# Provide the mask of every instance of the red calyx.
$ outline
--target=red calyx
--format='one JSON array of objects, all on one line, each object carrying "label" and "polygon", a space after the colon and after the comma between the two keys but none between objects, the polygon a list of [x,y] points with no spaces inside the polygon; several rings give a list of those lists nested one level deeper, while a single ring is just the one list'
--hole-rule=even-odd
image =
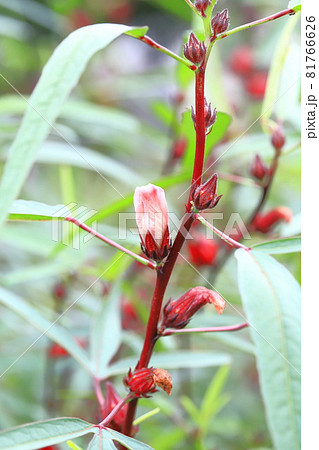
[{"label": "red calyx", "polygon": [[277,124],[277,126],[273,132],[272,134],[271,141],[271,142],[273,146],[277,152],[280,152],[285,143],[285,135],[281,125],[279,124]]},{"label": "red calyx", "polygon": [[215,39],[218,34],[225,32],[228,28],[230,21],[230,19],[228,13],[228,9],[225,9],[221,12],[216,14],[216,16],[212,19],[211,23],[212,35],[212,39]]},{"label": "red calyx", "polygon": [[236,48],[232,53],[230,59],[230,67],[234,73],[243,76],[250,74],[253,70],[254,66],[254,57],[252,48],[248,46],[242,46]]},{"label": "red calyx", "polygon": [[[212,111],[211,103],[208,103],[208,102],[205,96],[204,113],[204,118],[205,122],[206,134],[207,135],[211,132],[212,128],[212,127],[216,121],[217,117],[217,112],[215,107]],[[196,115],[194,110],[192,106],[191,107],[191,115],[194,125],[196,131]]]},{"label": "red calyx", "polygon": [[184,45],[184,56],[190,61],[195,64],[200,64],[204,59],[206,52],[206,48],[203,42],[200,42],[193,32],[192,34],[191,32],[188,42]]},{"label": "red calyx", "polygon": [[222,313],[225,307],[225,301],[218,293],[201,286],[199,286],[189,290],[176,300],[169,300],[166,304],[163,311],[163,319],[159,330],[162,332],[167,328],[181,329],[187,325],[195,313],[201,308],[208,303],[213,303],[219,315]]},{"label": "red calyx", "polygon": [[269,169],[267,165],[263,163],[263,162],[261,158],[257,153],[251,166],[250,171],[251,175],[256,178],[260,180],[264,180],[262,179],[269,173]]},{"label": "red calyx", "polygon": [[188,241],[187,245],[187,249],[190,256],[190,262],[196,266],[199,267],[213,264],[215,260],[218,253],[219,247],[215,240],[211,239],[207,239],[204,235],[198,234],[194,240]]},{"label": "red calyx", "polygon": [[218,196],[216,195],[217,187],[217,174],[214,174],[207,182],[199,186],[193,185],[191,189],[191,196],[195,209],[199,211],[206,209],[215,207],[218,203],[222,195]]},{"label": "red calyx", "polygon": [[172,387],[172,382],[171,378],[169,374],[166,370],[161,369],[146,368],[135,371],[133,374],[130,368],[128,375],[123,380],[124,383],[136,397],[144,397],[148,398],[150,396],[149,394],[156,392],[156,387],[160,387],[162,389],[170,395]]},{"label": "red calyx", "polygon": [[292,211],[288,208],[284,206],[275,208],[267,213],[259,213],[255,218],[252,224],[256,231],[263,233],[267,233],[272,230],[275,225],[283,221],[290,222],[292,218]]},{"label": "red calyx", "polygon": [[248,76],[245,81],[245,88],[248,93],[254,98],[257,100],[259,100],[263,99],[265,92],[267,82],[268,74],[267,72],[263,71],[258,71],[260,72],[255,72]]}]

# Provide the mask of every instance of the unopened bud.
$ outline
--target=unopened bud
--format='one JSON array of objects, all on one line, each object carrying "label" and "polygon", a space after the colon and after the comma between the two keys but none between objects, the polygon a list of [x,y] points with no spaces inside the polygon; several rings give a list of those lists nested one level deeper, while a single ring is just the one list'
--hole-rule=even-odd
[{"label": "unopened bud", "polygon": [[[211,103],[208,103],[208,102],[205,96],[204,113],[204,119],[205,123],[206,135],[207,135],[211,132],[212,128],[212,127],[216,121],[217,117],[217,112],[215,107],[212,111]],[[196,131],[196,115],[193,107],[191,105],[191,115],[194,125]]]},{"label": "unopened bud", "polygon": [[222,195],[217,196],[217,174],[214,174],[207,182],[199,186],[194,185],[191,189],[191,197],[194,206],[197,211],[200,211],[206,209],[215,207],[218,203]]},{"label": "unopened bud", "polygon": [[276,150],[278,153],[281,150],[285,143],[285,135],[281,125],[278,124],[273,132],[271,139],[271,142],[273,146]]},{"label": "unopened bud", "polygon": [[200,64],[203,60],[205,56],[206,52],[206,48],[203,42],[200,42],[197,38],[194,33],[191,33],[189,37],[188,41],[184,46],[184,56],[190,61],[195,64]]},{"label": "unopened bud", "polygon": [[148,368],[136,370],[133,374],[130,369],[128,375],[124,378],[123,382],[130,390],[133,393],[138,397],[149,397],[149,394],[156,392],[156,388],[159,387],[170,395],[172,387],[172,380],[170,374],[166,370],[160,369]]},{"label": "unopened bud", "polygon": [[217,35],[226,31],[229,25],[230,20],[229,17],[228,13],[228,9],[224,9],[223,11],[219,13],[213,18],[211,22],[212,34],[212,39],[215,39]]},{"label": "unopened bud", "polygon": [[269,169],[267,165],[263,163],[262,159],[261,158],[257,153],[251,166],[250,171],[251,175],[256,178],[260,180],[262,180],[265,176],[265,175],[269,173]]},{"label": "unopened bud", "polygon": [[207,239],[204,235],[198,233],[195,239],[188,241],[187,246],[187,250],[189,254],[191,263],[198,267],[212,265],[216,259],[218,253],[219,247],[215,240],[211,239]]},{"label": "unopened bud", "polygon": [[199,11],[201,13],[202,17],[206,18],[204,17],[206,17],[205,11],[206,13],[207,7],[211,4],[211,0],[196,0],[194,5],[198,12]]},{"label": "unopened bud", "polygon": [[199,286],[189,290],[176,300],[169,300],[165,306],[163,312],[163,316],[162,323],[159,330],[161,332],[168,328],[180,329],[185,327],[189,322],[195,313],[206,304],[210,303],[214,305],[218,313],[221,314],[224,309],[226,304],[224,299],[216,292],[203,287]]},{"label": "unopened bud", "polygon": [[275,225],[283,221],[290,222],[292,218],[292,211],[288,207],[283,206],[275,208],[267,213],[259,213],[255,218],[252,224],[256,230],[262,233],[267,233],[272,230]]}]

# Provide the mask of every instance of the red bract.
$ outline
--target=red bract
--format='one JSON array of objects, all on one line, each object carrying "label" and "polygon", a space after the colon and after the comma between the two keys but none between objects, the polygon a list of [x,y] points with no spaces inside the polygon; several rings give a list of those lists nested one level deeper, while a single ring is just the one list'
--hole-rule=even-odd
[{"label": "red bract", "polygon": [[232,71],[239,75],[247,75],[253,71],[254,65],[254,57],[252,48],[248,46],[242,46],[236,48],[232,53],[230,59],[230,67]]},{"label": "red bract", "polygon": [[187,245],[187,249],[190,256],[190,262],[196,266],[201,267],[201,266],[212,265],[216,258],[218,251],[219,247],[217,243],[212,239],[208,239],[203,235],[198,234],[194,240],[188,241]]},{"label": "red bract", "polygon": [[190,61],[195,64],[198,64],[202,62],[205,56],[206,52],[206,48],[203,42],[200,42],[193,32],[191,33],[189,37],[188,41],[184,46],[184,56]]},{"label": "red bract", "polygon": [[251,74],[250,76],[246,78],[245,83],[245,88],[248,93],[254,98],[257,100],[261,100],[264,96],[267,82],[268,73],[264,71],[259,71],[261,72],[256,72]]},{"label": "red bract", "polygon": [[138,370],[133,373],[130,369],[127,377],[124,378],[123,382],[130,390],[133,393],[138,397],[149,397],[149,394],[156,392],[156,387],[160,387],[162,389],[170,395],[172,387],[172,380],[170,374],[166,370],[160,369],[148,368]]},{"label": "red bract", "polygon": [[[208,102],[205,96],[204,112],[204,116],[206,132],[206,135],[209,134],[212,129],[212,127],[216,121],[217,117],[216,107],[212,111],[211,103],[208,103]],[[196,131],[196,115],[194,110],[192,106],[191,107],[191,114],[194,125]]]},{"label": "red bract", "polygon": [[191,189],[191,198],[193,202],[195,209],[199,211],[206,209],[215,207],[218,203],[222,195],[217,196],[217,174],[214,174],[207,182],[199,186],[193,185]]},{"label": "red bract", "polygon": [[164,307],[162,323],[160,327],[160,333],[167,328],[171,328],[180,329],[185,327],[189,322],[195,313],[206,304],[210,303],[214,305],[218,313],[221,314],[226,306],[225,300],[216,292],[201,286],[199,286],[189,290],[176,300],[169,300]]},{"label": "red bract", "polygon": [[225,9],[221,12],[216,14],[216,16],[212,19],[211,24],[212,34],[212,38],[215,39],[217,35],[226,31],[229,25],[230,21],[228,14],[228,9]]},{"label": "red bract", "polygon": [[211,0],[196,0],[194,5],[197,10],[201,13],[202,17],[206,18],[206,14],[205,14],[207,7],[211,4]]},{"label": "red bract", "polygon": [[145,186],[136,188],[134,196],[134,203],[136,214],[136,220],[141,240],[142,249],[146,256],[156,261],[161,261],[167,256],[170,246],[168,219],[168,210],[164,191],[162,188],[149,184]]},{"label": "red bract", "polygon": [[263,233],[267,233],[272,230],[273,227],[278,223],[283,221],[290,222],[292,218],[292,212],[288,207],[282,206],[274,209],[267,213],[259,213],[255,218],[252,225],[254,226],[255,230],[259,231]]},{"label": "red bract", "polygon": [[265,176],[265,175],[269,173],[269,169],[267,165],[263,163],[262,159],[261,158],[257,153],[251,166],[250,171],[251,175],[256,178],[260,180],[262,180]]}]

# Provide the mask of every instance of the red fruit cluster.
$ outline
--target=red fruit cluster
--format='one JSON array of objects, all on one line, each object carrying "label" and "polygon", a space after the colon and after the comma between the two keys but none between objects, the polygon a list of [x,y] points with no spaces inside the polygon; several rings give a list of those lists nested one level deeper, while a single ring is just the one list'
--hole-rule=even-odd
[{"label": "red fruit cluster", "polygon": [[188,254],[189,252],[190,262],[197,267],[212,265],[214,262],[218,253],[219,247],[215,240],[211,239],[207,239],[203,234],[197,234],[194,240],[188,241],[187,246]]},{"label": "red fruit cluster", "polygon": [[163,317],[161,325],[159,329],[160,333],[164,331],[167,328],[181,329],[187,325],[195,313],[206,304],[210,303],[214,305],[218,313],[221,314],[226,306],[225,300],[216,292],[201,286],[199,286],[189,290],[176,300],[169,300],[166,304],[163,311]]},{"label": "red fruit cluster", "polygon": [[218,203],[222,195],[217,196],[217,174],[214,174],[207,182],[199,186],[193,185],[191,189],[191,198],[194,206],[197,211],[201,211],[207,209],[215,207]]},{"label": "red fruit cluster", "polygon": [[188,41],[184,46],[184,56],[190,61],[195,64],[200,64],[204,59],[206,52],[206,48],[204,43],[199,41],[197,37],[196,37],[194,33],[191,33],[189,37]]},{"label": "red fruit cluster", "polygon": [[134,371],[133,373],[130,369],[128,374],[123,381],[124,383],[136,397],[149,397],[152,393],[156,392],[156,388],[159,387],[170,395],[172,387],[172,380],[170,374],[165,370],[161,369],[147,368]]},{"label": "red fruit cluster", "polygon": [[290,222],[292,218],[292,211],[288,208],[284,206],[275,208],[267,213],[259,213],[255,218],[252,224],[256,231],[263,233],[267,233],[271,231],[275,225],[283,221]]}]

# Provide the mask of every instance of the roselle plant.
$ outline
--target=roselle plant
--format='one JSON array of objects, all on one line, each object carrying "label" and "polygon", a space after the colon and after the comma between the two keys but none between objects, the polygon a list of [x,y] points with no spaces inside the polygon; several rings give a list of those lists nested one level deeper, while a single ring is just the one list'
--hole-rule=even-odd
[{"label": "roselle plant", "polygon": [[[162,352],[169,335],[178,339],[198,333],[233,333],[248,328],[253,342],[265,410],[274,448],[282,450],[300,449],[300,313],[299,286],[291,273],[269,254],[283,254],[299,251],[299,236],[272,240],[276,225],[293,221],[292,211],[285,205],[266,206],[286,144],[284,124],[271,115],[278,93],[278,67],[282,61],[287,39],[293,31],[300,11],[300,2],[292,0],[286,9],[250,23],[231,28],[232,16],[227,7],[217,11],[216,0],[185,0],[202,26],[189,32],[180,55],[149,38],[146,27],[133,27],[117,24],[100,24],[87,26],[74,31],[59,45],[46,65],[34,91],[4,167],[0,188],[0,221],[9,220],[47,221],[68,223],[83,230],[119,252],[115,266],[123,253],[134,259],[132,270],[153,272],[154,278],[145,275],[146,282],[153,283],[153,297],[147,305],[146,326],[139,324],[139,313],[125,298],[122,302],[122,316],[126,316],[125,328],[137,329],[139,355],[133,358],[122,357],[120,313],[119,298],[125,294],[123,276],[115,274],[111,284],[104,286],[107,298],[95,323],[91,338],[91,358],[86,353],[87,337],[74,337],[57,322],[71,306],[66,304],[69,280],[62,280],[52,288],[56,312],[61,315],[52,322],[17,294],[4,287],[0,289],[0,302],[36,327],[53,342],[48,351],[49,369],[47,373],[49,382],[53,359],[73,357],[89,374],[94,395],[95,421],[83,410],[80,418],[58,417],[5,430],[0,433],[0,449],[21,449],[58,448],[58,444],[65,442],[73,449],[81,448],[73,440],[93,433],[87,449],[146,449],[152,447],[137,440],[139,431],[158,409],[154,409],[136,419],[138,402],[150,402],[157,396],[169,394],[176,389],[183,395],[181,403],[194,422],[191,448],[202,449],[216,447],[207,440],[209,422],[228,401],[221,393],[227,374],[223,367],[216,373],[199,410],[190,399],[187,383],[176,383],[169,369],[190,368],[187,360],[193,357],[190,347],[185,353]],[[112,208],[99,212],[89,220],[83,221],[66,205],[51,206],[36,202],[16,199],[41,146],[59,114],[63,104],[83,72],[90,57],[122,34],[132,37],[172,58],[193,76],[195,99],[185,116],[187,133],[191,134],[195,145],[190,149],[190,139],[181,132],[177,137],[164,172],[169,173],[180,160],[191,161],[191,171],[185,171],[181,178],[189,181],[184,214],[175,237],[170,228],[168,208],[165,189],[154,182],[137,186],[133,195],[123,200],[119,208],[133,205],[142,253],[120,244],[91,226],[94,218],[101,219],[111,214]],[[205,90],[206,74],[209,60],[214,57],[214,48],[222,48],[225,39],[237,33],[288,16],[286,28],[268,79],[261,124],[272,149],[272,158],[266,162],[257,147],[246,171],[251,175],[250,184],[260,191],[259,200],[251,205],[244,229],[254,236],[264,235],[269,237],[265,243],[247,244],[242,228],[229,234],[212,225],[208,214],[216,208],[222,211],[228,199],[221,187],[220,179],[240,184],[246,180],[241,174],[218,174],[210,170],[217,160],[207,166],[208,150],[224,138],[230,121],[228,116],[217,109]],[[203,266],[212,268],[212,280],[218,276],[229,259],[235,254],[238,265],[238,284],[245,314],[241,323],[228,323],[226,310],[233,307],[205,276],[200,286],[187,279],[188,289],[172,298],[168,297],[167,290],[174,270],[184,258],[181,251],[193,231],[194,241],[189,241],[188,250],[196,271]],[[188,326],[196,313],[212,309],[217,313],[217,326]],[[245,49],[243,62],[237,54],[233,65],[240,76],[246,76],[252,66],[251,56]],[[112,378],[122,373],[126,395],[120,395]],[[211,365],[228,366],[228,356],[220,354]],[[204,226],[216,235],[214,242],[208,239],[203,234]],[[183,448],[172,440],[165,448]],[[183,435],[183,422],[178,418],[177,425]],[[53,252],[56,257],[62,249],[58,244]],[[200,367],[203,354],[199,352],[197,365]],[[185,358],[183,364],[179,365],[180,354]],[[183,102],[181,93],[176,105]],[[45,387],[46,394],[51,388],[48,383]],[[170,353],[170,359],[160,358]],[[234,284],[237,275],[232,273]]]}]

